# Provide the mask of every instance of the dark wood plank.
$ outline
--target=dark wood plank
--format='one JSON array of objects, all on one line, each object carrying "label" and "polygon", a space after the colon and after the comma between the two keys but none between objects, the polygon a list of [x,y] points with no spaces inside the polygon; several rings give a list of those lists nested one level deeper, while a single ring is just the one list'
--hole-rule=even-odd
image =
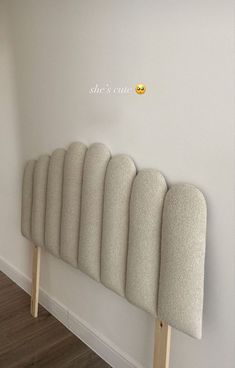
[{"label": "dark wood plank", "polygon": [[99,357],[48,312],[41,306],[39,308],[39,316],[36,320],[31,316],[29,311],[30,303],[30,297],[4,274],[0,271],[0,367],[9,368],[25,368],[29,367],[42,368],[107,368],[111,367]]}]

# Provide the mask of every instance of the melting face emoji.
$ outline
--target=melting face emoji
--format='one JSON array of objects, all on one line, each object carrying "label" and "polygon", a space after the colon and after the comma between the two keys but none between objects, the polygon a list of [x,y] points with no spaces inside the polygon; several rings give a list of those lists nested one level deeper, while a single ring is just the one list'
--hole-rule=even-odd
[{"label": "melting face emoji", "polygon": [[146,86],[143,84],[137,84],[135,90],[137,94],[144,94],[146,91]]}]

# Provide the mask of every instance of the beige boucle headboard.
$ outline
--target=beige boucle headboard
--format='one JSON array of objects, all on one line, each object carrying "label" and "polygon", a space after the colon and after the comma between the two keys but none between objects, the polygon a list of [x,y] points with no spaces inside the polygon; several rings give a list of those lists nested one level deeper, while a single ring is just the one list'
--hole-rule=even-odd
[{"label": "beige boucle headboard", "polygon": [[137,171],[135,164],[131,157],[122,154],[111,157],[109,150],[104,144],[96,143],[87,148],[83,143],[72,143],[67,150],[57,149],[50,156],[44,155],[27,163],[24,171],[22,205],[22,234],[40,248],[44,246],[46,250],[84,272],[92,278],[139,307],[170,325],[196,338],[201,338],[203,299],[204,267],[206,226],[206,203],[203,195],[195,186],[187,184],[176,184],[168,189],[164,177],[158,170],[148,169]]}]

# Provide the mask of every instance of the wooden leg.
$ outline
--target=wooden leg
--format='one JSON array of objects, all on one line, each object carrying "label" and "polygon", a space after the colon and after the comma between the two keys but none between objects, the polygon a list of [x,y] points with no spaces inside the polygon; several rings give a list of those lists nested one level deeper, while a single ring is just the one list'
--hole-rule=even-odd
[{"label": "wooden leg", "polygon": [[32,284],[31,303],[31,309],[30,309],[32,316],[36,318],[38,315],[38,309],[39,293],[39,289],[40,269],[40,255],[41,251],[40,247],[34,246],[33,253],[33,261],[32,280]]},{"label": "wooden leg", "polygon": [[171,327],[165,323],[161,321],[156,319],[155,324],[156,322],[155,329],[155,340],[154,357],[154,361],[153,368],[169,368],[170,351],[171,333]]}]

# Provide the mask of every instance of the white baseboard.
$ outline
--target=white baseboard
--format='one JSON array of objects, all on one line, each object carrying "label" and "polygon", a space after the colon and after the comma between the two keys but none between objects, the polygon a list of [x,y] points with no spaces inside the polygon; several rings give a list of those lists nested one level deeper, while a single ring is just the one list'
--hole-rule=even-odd
[{"label": "white baseboard", "polygon": [[[53,298],[44,290],[40,287],[40,293],[39,300],[40,304],[54,316],[74,334],[100,356],[104,360],[114,368],[144,368],[144,367],[127,354],[121,350],[108,339],[93,328],[85,321],[75,314],[68,310],[68,308]],[[19,286],[29,294],[31,289],[31,279],[6,261],[6,260],[0,257],[0,270],[4,273]]]}]

